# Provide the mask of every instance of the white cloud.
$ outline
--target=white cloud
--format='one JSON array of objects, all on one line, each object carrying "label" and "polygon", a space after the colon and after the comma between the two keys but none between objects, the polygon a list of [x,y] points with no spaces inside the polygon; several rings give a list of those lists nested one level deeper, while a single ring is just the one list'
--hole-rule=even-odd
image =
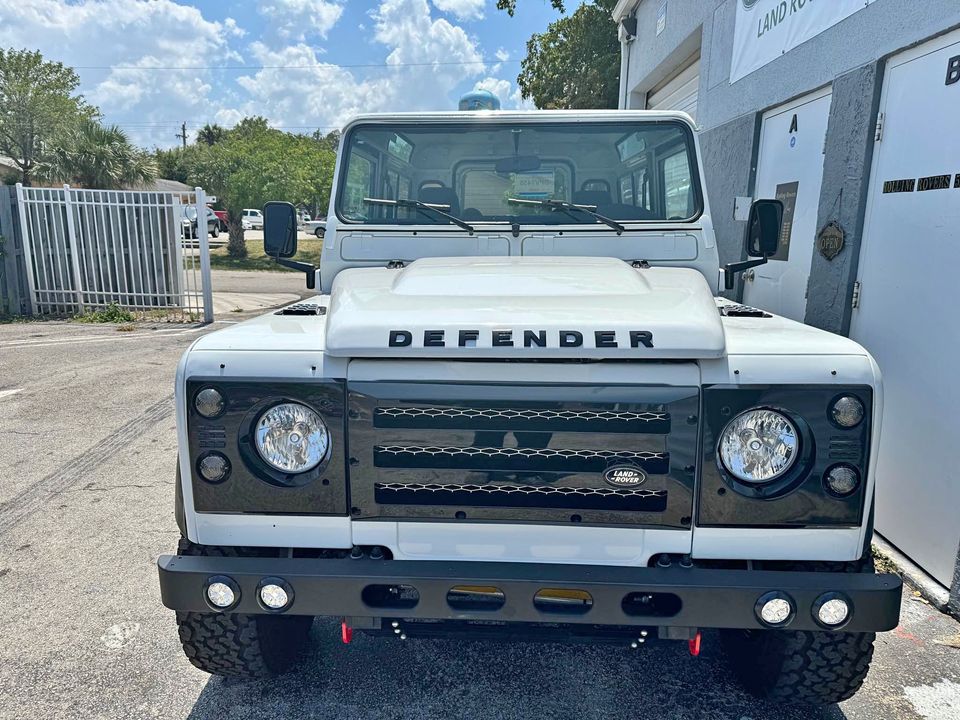
[{"label": "white cloud", "polygon": [[381,111],[451,109],[455,103],[448,95],[463,81],[483,73],[485,69],[477,44],[464,30],[442,18],[432,18],[427,0],[383,0],[370,15],[373,21],[373,41],[388,50],[385,68],[365,69],[361,77],[348,69],[319,60],[319,50],[305,43],[276,47],[258,41],[250,44],[250,51],[257,64],[267,66],[253,74],[241,76],[237,81],[251,98],[243,112],[265,114],[274,125],[291,128],[338,127],[358,113]]},{"label": "white cloud", "polygon": [[442,12],[453,15],[459,20],[464,21],[481,19],[484,14],[484,10],[485,0],[432,0],[434,6]]},{"label": "white cloud", "polygon": [[504,79],[492,77],[486,77],[475,83],[473,90],[486,90],[494,93],[500,100],[503,109],[520,110],[531,110],[536,108],[531,100],[523,100],[519,86],[515,87],[509,81]]},{"label": "white cloud", "polygon": [[343,5],[329,0],[269,0],[258,5],[258,12],[266,18],[268,23],[267,29],[281,38],[302,42],[309,36],[318,36],[324,39],[343,14]]},{"label": "white cloud", "polygon": [[39,49],[45,57],[73,66],[114,66],[111,70],[78,69],[87,99],[101,108],[108,122],[119,113],[137,118],[121,125],[134,141],[144,144],[171,145],[180,120],[211,116],[213,80],[210,73],[202,70],[146,70],[150,67],[177,67],[213,64],[210,60],[239,60],[239,56],[229,50],[227,38],[242,32],[235,22],[218,23],[206,20],[198,9],[168,0],[141,2],[134,0],[104,0],[100,2],[66,3],[59,0],[0,0],[0,47],[22,47],[26,38],[28,47]]},{"label": "white cloud", "polygon": [[510,59],[510,54],[505,49],[501,47],[495,52],[495,56],[499,61],[504,62]]}]

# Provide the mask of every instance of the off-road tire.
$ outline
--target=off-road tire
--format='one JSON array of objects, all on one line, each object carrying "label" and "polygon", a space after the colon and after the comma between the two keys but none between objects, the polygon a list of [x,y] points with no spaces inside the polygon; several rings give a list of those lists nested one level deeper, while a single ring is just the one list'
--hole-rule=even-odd
[{"label": "off-road tire", "polygon": [[[185,655],[194,666],[208,673],[227,677],[260,678],[276,676],[291,668],[300,656],[307,642],[313,618],[306,616],[253,615],[236,613],[206,613],[176,612],[180,639]],[[240,556],[257,554],[255,549],[225,548],[195,545],[182,540],[178,552],[185,555]]]},{"label": "off-road tire", "polygon": [[[780,703],[819,706],[837,703],[850,698],[859,690],[868,672],[874,649],[875,633],[852,633],[817,631],[765,630],[726,630],[721,633],[722,642],[730,663],[744,687],[758,696]],[[873,572],[872,556],[856,563],[820,563],[792,564],[780,563],[776,569],[813,570],[826,570],[834,572]]]}]

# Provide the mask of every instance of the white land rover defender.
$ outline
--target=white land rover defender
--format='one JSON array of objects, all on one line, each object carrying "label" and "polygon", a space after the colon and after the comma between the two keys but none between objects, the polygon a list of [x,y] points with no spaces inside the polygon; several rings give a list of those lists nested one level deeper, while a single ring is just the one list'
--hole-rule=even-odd
[{"label": "white land rover defender", "polygon": [[179,445],[177,515],[183,538],[176,554],[159,558],[162,600],[175,613],[183,646],[192,664],[213,674],[255,676],[281,672],[297,659],[316,615],[341,618],[344,643],[358,630],[400,640],[439,635],[595,640],[635,647],[654,640],[680,640],[696,656],[704,629],[717,629],[735,668],[753,692],[785,701],[825,705],[852,696],[867,673],[875,634],[898,623],[901,583],[896,576],[874,574],[870,551],[874,473],[882,399],[879,370],[866,350],[847,339],[716,297],[737,272],[775,253],[783,214],[780,202],[760,200],[753,206],[746,239],[749,260],[721,269],[692,122],[683,113],[607,112],[449,113],[360,117],[343,134],[320,270],[294,262],[297,220],[293,206],[271,202],[265,211],[265,247],[279,262],[304,269],[317,297],[198,339],[179,363],[176,381]]}]

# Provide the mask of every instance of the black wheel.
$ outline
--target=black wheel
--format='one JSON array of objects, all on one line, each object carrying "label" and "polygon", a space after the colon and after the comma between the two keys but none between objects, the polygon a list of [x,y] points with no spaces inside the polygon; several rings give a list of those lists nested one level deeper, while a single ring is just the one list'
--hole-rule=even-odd
[{"label": "black wheel", "polygon": [[212,235],[214,238],[218,238],[220,234],[220,229],[219,224],[215,225],[212,231]]},{"label": "black wheel", "polygon": [[[176,616],[181,644],[188,659],[195,667],[212,674],[231,677],[259,678],[277,675],[291,668],[300,656],[307,642],[313,618],[308,616],[288,616],[254,615],[235,613],[203,613],[177,612]],[[194,545],[182,540],[178,553],[188,555],[243,556],[258,554],[256,549],[224,548]]]},{"label": "black wheel", "polygon": [[322,228],[318,227],[315,231],[315,235],[318,239],[322,239],[324,236],[324,231]]},{"label": "black wheel", "polygon": [[[723,630],[721,634],[722,644],[735,672],[744,686],[754,694],[780,703],[819,706],[837,703],[850,698],[859,690],[868,672],[874,649],[875,633],[852,633],[817,631],[765,630]],[[769,569],[807,571],[852,572],[874,572],[872,557],[867,556],[863,561],[848,563],[779,563]]]},{"label": "black wheel", "polygon": [[722,635],[724,647],[742,684],[754,694],[782,703],[821,706],[840,702],[853,696],[861,686],[868,672],[874,649],[875,633],[842,633],[768,630],[764,631],[725,631]]}]

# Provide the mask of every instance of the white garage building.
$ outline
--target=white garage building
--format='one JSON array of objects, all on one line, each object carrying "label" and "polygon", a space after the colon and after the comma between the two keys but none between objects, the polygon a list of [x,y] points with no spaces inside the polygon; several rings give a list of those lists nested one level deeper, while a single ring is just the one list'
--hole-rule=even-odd
[{"label": "white garage building", "polygon": [[885,377],[885,406],[882,447],[878,467],[877,531],[911,558],[950,593],[953,609],[960,611],[960,471],[952,453],[960,436],[960,284],[955,279],[960,259],[960,5],[956,0],[620,0],[615,9],[622,45],[620,107],[685,110],[700,126],[708,189],[723,263],[742,259],[742,222],[735,215],[735,199],[777,197],[785,203],[784,247],[770,263],[745,274],[736,295],[743,301],[857,339],[874,354]]}]

